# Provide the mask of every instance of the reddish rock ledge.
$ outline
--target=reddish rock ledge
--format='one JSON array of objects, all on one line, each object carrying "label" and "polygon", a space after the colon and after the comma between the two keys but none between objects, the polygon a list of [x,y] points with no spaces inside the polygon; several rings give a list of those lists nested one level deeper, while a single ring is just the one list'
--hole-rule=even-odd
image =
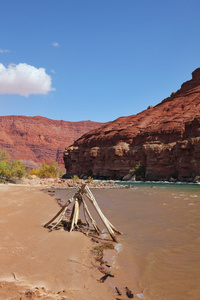
[{"label": "reddish rock ledge", "polygon": [[144,180],[168,180],[191,181],[200,174],[200,67],[192,73],[192,79],[182,84],[181,88],[170,96],[154,107],[151,106],[147,109],[138,114],[127,117],[121,117],[99,128],[85,134],[80,138],[71,146],[66,148],[64,155],[64,160],[67,173],[66,177],[74,175],[81,176],[86,173],[94,178],[111,179],[122,179],[137,164],[145,166],[146,170]]}]

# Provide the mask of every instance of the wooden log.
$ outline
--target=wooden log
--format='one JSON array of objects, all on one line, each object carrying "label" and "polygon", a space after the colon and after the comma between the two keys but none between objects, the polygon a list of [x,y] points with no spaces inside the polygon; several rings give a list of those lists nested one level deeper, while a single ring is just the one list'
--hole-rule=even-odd
[{"label": "wooden log", "polygon": [[[75,194],[72,198],[70,198],[67,202],[58,212],[55,216],[42,226],[46,227],[52,223],[57,217],[59,217],[60,214],[62,214],[57,223],[56,222],[56,226],[55,224],[52,229],[56,227],[61,221],[64,216],[64,215],[69,204],[73,202],[76,198],[82,198],[82,192],[85,186],[85,185],[84,183]],[[71,216],[73,217],[74,212],[73,210]],[[80,204],[81,206],[81,202],[80,200]],[[78,215],[77,216],[78,218]],[[78,222],[78,219],[77,220]]]},{"label": "wooden log", "polygon": [[85,220],[87,224],[88,232],[92,224],[89,222],[88,217],[85,206],[85,202],[82,198],[83,204],[83,209]]},{"label": "wooden log", "polygon": [[[115,232],[119,234],[123,234],[123,233],[116,229],[112,223],[105,217],[110,226]],[[91,191],[87,185],[86,189],[88,193],[90,196],[91,197],[93,197],[95,199]]]},{"label": "wooden log", "polygon": [[78,199],[75,201],[76,207],[75,211],[74,226],[77,226],[79,214],[80,203]]},{"label": "wooden log", "polygon": [[46,227],[54,221],[65,209],[66,208],[67,208],[70,203],[74,200],[74,197],[70,198],[67,202],[59,211],[52,219],[42,226]]},{"label": "wooden log", "polygon": [[60,223],[65,215],[67,208],[66,206],[62,213],[60,217],[57,222],[50,230],[51,231]]},{"label": "wooden log", "polygon": [[71,223],[74,215],[74,213],[75,205],[74,203],[70,217],[70,221]]},{"label": "wooden log", "polygon": [[76,197],[75,202],[73,209],[73,216],[71,224],[70,232],[74,229],[75,223],[77,216],[78,211],[79,213],[79,207],[78,200]]},{"label": "wooden log", "polygon": [[[79,202],[79,206],[80,206],[82,201],[82,197],[81,190],[82,192],[82,187],[80,188],[79,189],[77,193],[75,193],[74,197],[75,201],[77,199]],[[72,209],[72,212],[70,217],[70,221],[72,221],[74,214],[75,204]]]},{"label": "wooden log", "polygon": [[105,217],[107,220],[107,221],[112,229],[118,234],[122,235],[123,233],[118,230],[114,227],[115,226],[111,224],[113,223],[109,223],[111,222]]},{"label": "wooden log", "polygon": [[90,201],[93,205],[102,221],[107,229],[110,235],[115,242],[118,242],[118,240],[115,234],[107,220],[107,219],[102,212],[97,203],[93,195],[88,187],[89,186],[85,186],[84,191],[83,191],[85,195]]},{"label": "wooden log", "polygon": [[100,234],[100,230],[95,221],[92,217],[92,216],[83,198],[82,199],[82,200],[84,207],[85,212],[88,216],[91,221],[92,224],[94,228],[98,235]]}]

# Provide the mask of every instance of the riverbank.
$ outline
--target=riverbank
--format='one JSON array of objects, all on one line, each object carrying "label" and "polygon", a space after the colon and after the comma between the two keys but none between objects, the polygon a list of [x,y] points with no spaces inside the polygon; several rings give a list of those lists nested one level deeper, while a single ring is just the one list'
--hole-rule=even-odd
[{"label": "riverbank", "polygon": [[93,255],[90,254],[94,244],[91,239],[79,232],[67,232],[63,230],[50,232],[42,225],[47,221],[55,214],[59,207],[56,200],[41,191],[41,187],[27,185],[18,185],[2,184],[0,187],[0,219],[1,225],[0,229],[1,233],[0,262],[1,267],[0,272],[0,299],[62,299],[82,300],[89,299],[97,300],[102,299],[116,299],[113,290],[106,284],[102,284],[98,281],[103,275],[98,269]]},{"label": "riverbank", "polygon": [[55,178],[41,178],[34,176],[30,177],[32,178],[23,178],[16,184],[20,185],[35,186],[41,187],[64,188],[75,188],[79,187],[84,183],[86,183],[89,187],[96,188],[127,188],[131,187],[131,185],[127,183],[122,186],[119,185],[115,183],[116,182],[112,180],[106,181],[94,181],[78,179],[78,180],[69,179]]}]

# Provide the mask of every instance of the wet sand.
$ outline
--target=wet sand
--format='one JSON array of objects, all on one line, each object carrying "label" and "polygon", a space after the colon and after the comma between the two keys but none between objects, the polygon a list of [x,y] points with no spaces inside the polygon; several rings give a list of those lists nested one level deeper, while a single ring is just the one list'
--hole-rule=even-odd
[{"label": "wet sand", "polygon": [[94,265],[95,261],[91,251],[93,244],[89,238],[79,232],[54,231],[50,233],[42,225],[47,221],[58,211],[59,207],[56,201],[47,194],[43,193],[39,187],[34,187],[2,184],[0,187],[0,234],[1,238],[0,247],[0,299],[70,299],[74,300],[79,299],[113,299],[113,292],[108,285],[99,283],[98,280],[102,275]]}]

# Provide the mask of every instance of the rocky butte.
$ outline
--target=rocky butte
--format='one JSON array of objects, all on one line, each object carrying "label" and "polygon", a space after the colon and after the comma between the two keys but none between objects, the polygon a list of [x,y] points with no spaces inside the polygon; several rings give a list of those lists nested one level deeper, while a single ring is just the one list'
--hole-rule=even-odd
[{"label": "rocky butte", "polygon": [[68,146],[85,133],[102,125],[102,123],[87,121],[73,122],[52,120],[41,116],[30,117],[22,116],[0,116],[0,147],[6,150],[10,155],[12,160],[17,159],[21,160],[26,166],[36,167],[43,162],[49,163],[51,160],[56,161],[60,164],[63,164],[63,152],[66,146]]},{"label": "rocky butte", "polygon": [[182,84],[181,88],[170,96],[154,107],[150,106],[145,110],[138,114],[127,117],[121,117],[115,120],[85,134],[80,138],[71,146],[66,148],[64,155],[65,166],[67,171],[66,176],[70,176],[76,174],[80,176],[84,174],[90,175],[94,178],[109,179],[123,179],[124,175],[126,179],[131,177],[130,170],[137,166],[143,170],[144,174],[139,176],[138,179],[142,176],[145,180],[169,180],[192,181],[200,175],[200,67],[192,73],[192,79]]}]

